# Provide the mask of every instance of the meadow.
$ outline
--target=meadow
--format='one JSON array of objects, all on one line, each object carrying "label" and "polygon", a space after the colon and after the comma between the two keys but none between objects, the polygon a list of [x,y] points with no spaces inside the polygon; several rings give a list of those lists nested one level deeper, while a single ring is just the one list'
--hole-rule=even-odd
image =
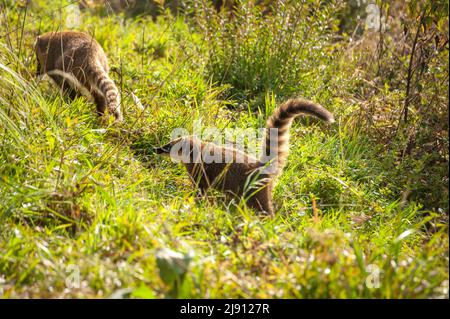
[{"label": "meadow", "polygon": [[[209,1],[183,1],[175,12],[168,4],[153,16],[142,11],[114,11],[101,4],[80,9],[78,2],[62,0],[1,1],[0,10],[0,298],[449,298],[448,177],[448,1],[372,1],[379,14],[374,20],[366,2],[320,1],[238,1],[234,11],[216,10]],[[193,129],[194,122],[201,120],[202,127],[260,129],[277,105],[296,95],[321,103],[335,115],[336,122],[330,126],[310,117],[298,118],[291,129],[290,155],[274,191],[275,217],[261,215],[237,201],[227,202],[217,191],[200,200],[183,167],[154,153],[153,148],[167,142],[175,128]],[[95,106],[82,96],[70,101],[47,79],[37,79],[33,46],[36,36],[47,31],[75,29],[92,35],[104,48],[112,70],[110,74],[121,91],[125,122],[101,122],[94,112]],[[141,112],[130,94],[138,96],[145,109]]]}]

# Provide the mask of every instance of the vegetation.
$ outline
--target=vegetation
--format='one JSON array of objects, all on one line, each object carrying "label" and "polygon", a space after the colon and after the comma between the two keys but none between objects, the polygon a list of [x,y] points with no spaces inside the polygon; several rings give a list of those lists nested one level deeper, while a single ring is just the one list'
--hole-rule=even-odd
[{"label": "vegetation", "polygon": [[[448,1],[376,1],[369,11],[367,2],[277,1],[236,1],[234,10],[217,10],[208,1],[186,1],[175,11],[159,9],[159,16],[106,10],[104,6],[86,7],[79,14],[71,1],[5,1],[0,2],[0,294],[3,298],[30,297],[247,298],[449,298],[448,215]],[[288,164],[279,179],[274,194],[277,212],[274,218],[259,215],[238,202],[226,203],[218,192],[199,200],[182,167],[153,153],[152,148],[168,141],[173,129],[183,127],[192,131],[193,121],[201,119],[203,127],[260,129],[277,104],[296,94],[321,103],[334,113],[338,122],[328,126],[309,118],[300,118],[293,124]],[[94,113],[95,107],[82,96],[71,102],[48,81],[35,79],[34,38],[42,32],[72,28],[94,35],[109,57],[113,78],[121,90],[125,120],[124,124],[102,123]],[[141,112],[130,97],[132,92],[141,99],[146,111]]]}]

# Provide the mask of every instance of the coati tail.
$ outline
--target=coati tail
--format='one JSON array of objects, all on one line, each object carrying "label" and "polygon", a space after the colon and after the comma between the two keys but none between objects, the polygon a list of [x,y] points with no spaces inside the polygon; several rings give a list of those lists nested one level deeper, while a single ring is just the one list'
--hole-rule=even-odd
[{"label": "coati tail", "polygon": [[289,146],[289,132],[293,119],[299,115],[303,114],[307,115],[311,115],[330,123],[334,122],[334,118],[332,114],[322,106],[311,101],[299,98],[295,98],[287,101],[278,107],[273,113],[267,121],[266,127],[265,138],[262,155],[261,162],[266,163],[270,162],[269,168],[270,168],[269,174],[277,174],[282,170],[287,158]]},{"label": "coati tail", "polygon": [[93,80],[93,87],[98,89],[105,98],[107,107],[109,112],[113,114],[117,121],[122,121],[123,118],[120,107],[120,95],[118,90],[115,84],[109,77],[107,73],[103,69],[100,65],[88,68],[89,78]]}]

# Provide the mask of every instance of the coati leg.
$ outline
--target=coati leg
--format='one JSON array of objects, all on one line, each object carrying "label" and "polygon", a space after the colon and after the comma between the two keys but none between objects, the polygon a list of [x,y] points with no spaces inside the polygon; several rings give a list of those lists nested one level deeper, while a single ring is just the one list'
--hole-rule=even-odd
[{"label": "coati leg", "polygon": [[269,215],[272,216],[274,215],[272,206],[270,205],[272,204],[268,204],[268,201],[260,198],[254,197],[247,201],[247,206],[254,209],[259,212],[264,212]]},{"label": "coati leg", "polygon": [[201,200],[206,199],[210,200],[211,199],[207,196],[208,192],[211,187],[211,186],[207,178],[204,174],[204,168],[202,164],[199,163],[195,164],[188,164],[189,176],[193,185],[193,186],[196,190],[197,195],[197,199]]},{"label": "coati leg", "polygon": [[57,74],[52,74],[48,73],[48,75],[61,89],[62,93],[66,96],[71,100],[73,100],[76,98],[77,94],[76,90],[68,83],[64,77]]},{"label": "coati leg", "polygon": [[36,59],[37,63],[36,70],[36,77],[39,77],[42,73],[41,74],[42,70],[42,67],[37,54],[36,52]]},{"label": "coati leg", "polygon": [[106,99],[103,94],[95,90],[93,90],[92,93],[93,98],[96,105],[97,110],[97,114],[100,116],[103,116],[106,110],[107,102],[106,104]]},{"label": "coati leg", "polygon": [[204,178],[200,178],[199,180],[194,180],[191,176],[191,180],[194,187],[197,191],[197,196],[199,199],[203,199],[207,198],[208,191],[210,187]]},{"label": "coati leg", "polygon": [[255,194],[247,200],[247,206],[256,210],[257,211],[262,211],[266,212],[269,216],[274,216],[273,208],[272,203],[272,194],[271,190],[270,185],[266,185],[263,189],[260,190]]}]

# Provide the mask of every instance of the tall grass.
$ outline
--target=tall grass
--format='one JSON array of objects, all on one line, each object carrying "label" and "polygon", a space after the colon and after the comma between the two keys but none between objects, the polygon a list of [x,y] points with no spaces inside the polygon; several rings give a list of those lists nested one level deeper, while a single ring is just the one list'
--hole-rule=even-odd
[{"label": "tall grass", "polygon": [[[121,126],[103,125],[95,115],[94,106],[81,96],[70,102],[47,80],[35,80],[32,46],[36,34],[65,26],[64,19],[46,14],[67,3],[58,1],[38,1],[26,10],[8,3],[1,10],[2,23],[10,32],[10,40],[0,37],[0,297],[95,297],[144,298],[176,297],[342,298],[448,298],[448,199],[443,198],[448,171],[438,165],[431,171],[422,157],[399,161],[397,144],[385,140],[376,132],[388,132],[392,124],[367,110],[402,100],[400,88],[391,89],[371,80],[373,70],[367,55],[376,52],[356,47],[343,35],[335,37],[339,3],[291,2],[267,15],[249,2],[240,4],[232,19],[226,11],[217,15],[197,3],[197,12],[175,18],[168,12],[157,18],[125,18],[125,14],[109,15],[83,10],[79,29],[95,35],[106,51],[112,67],[111,77],[120,85],[126,121]],[[173,128],[182,127],[192,131],[193,121],[201,118],[204,127],[260,129],[277,104],[290,95],[302,95],[320,102],[336,114],[337,124],[328,127],[305,117],[293,124],[289,159],[273,193],[277,215],[273,218],[262,217],[238,202],[225,202],[220,194],[212,193],[205,199],[198,199],[183,168],[154,154],[151,148],[167,141]],[[138,95],[146,109],[140,113],[127,93]],[[445,80],[445,67],[432,72]],[[430,86],[429,90],[438,95],[443,87]],[[414,198],[408,195],[406,185],[413,185]],[[437,116],[435,127],[446,127]],[[436,55],[436,65],[447,65]],[[430,157],[447,156],[430,151]]]},{"label": "tall grass", "polygon": [[273,92],[278,96],[283,97],[300,94],[312,97],[324,86],[326,69],[334,57],[330,43],[338,23],[335,13],[342,4],[337,1],[325,3],[318,1],[301,1],[275,2],[269,15],[266,8],[255,5],[253,1],[238,1],[232,18],[226,10],[217,15],[212,8],[204,7],[197,14],[197,22],[207,41],[209,58],[207,67],[208,75],[217,83],[231,84],[230,95],[243,99],[256,99],[256,107],[263,105],[265,95],[269,92]]}]

